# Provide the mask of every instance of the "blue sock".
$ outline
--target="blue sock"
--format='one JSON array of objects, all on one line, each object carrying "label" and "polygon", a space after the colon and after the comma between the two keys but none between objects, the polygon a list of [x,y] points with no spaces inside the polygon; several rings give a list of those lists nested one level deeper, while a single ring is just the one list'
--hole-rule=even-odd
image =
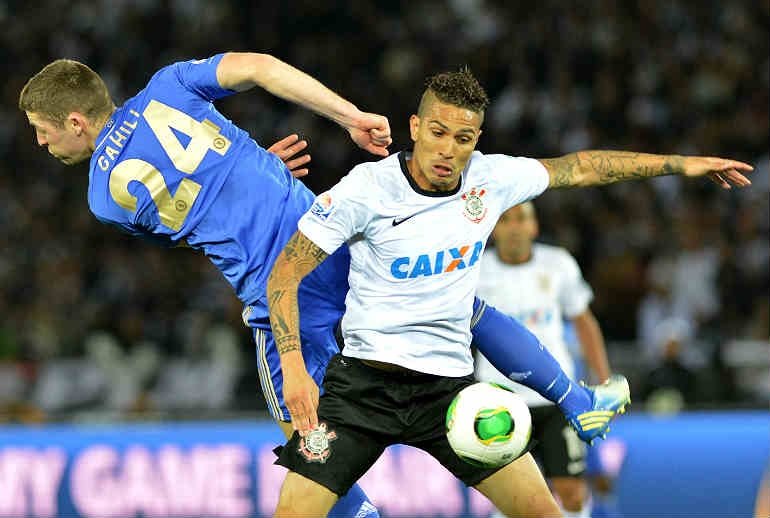
[{"label": "blue sock", "polygon": [[356,483],[348,492],[337,501],[328,514],[328,518],[379,518],[379,514],[376,508],[368,498],[361,487]]},{"label": "blue sock", "polygon": [[500,312],[476,297],[474,303],[474,314],[471,324],[473,336],[473,345],[501,372],[513,380],[535,390],[545,398],[557,404],[565,415],[569,416],[590,410],[592,405],[591,398],[587,390],[571,381],[562,370],[558,362],[543,346],[534,334],[513,318]]}]

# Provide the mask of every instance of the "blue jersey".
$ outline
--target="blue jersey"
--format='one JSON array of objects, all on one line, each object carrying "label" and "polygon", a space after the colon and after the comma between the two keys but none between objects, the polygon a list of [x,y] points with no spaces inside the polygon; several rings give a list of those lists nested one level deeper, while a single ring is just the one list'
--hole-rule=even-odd
[{"label": "blue jersey", "polygon": [[[159,70],[143,90],[116,110],[97,138],[95,150],[90,163],[88,200],[90,209],[99,220],[131,234],[165,246],[187,245],[204,253],[222,273],[243,303],[250,306],[249,322],[259,327],[268,326],[265,286],[273,262],[297,227],[298,218],[312,205],[314,194],[293,177],[279,158],[261,147],[246,133],[217,111],[212,102],[236,92],[220,87],[215,71],[223,54],[206,59],[175,63]],[[341,273],[331,263],[302,285],[304,290],[312,289],[327,307],[342,311],[347,286],[344,256]],[[330,283],[336,285],[333,294],[328,288]],[[323,315],[324,322],[333,317]],[[328,272],[333,278],[323,279]]]}]

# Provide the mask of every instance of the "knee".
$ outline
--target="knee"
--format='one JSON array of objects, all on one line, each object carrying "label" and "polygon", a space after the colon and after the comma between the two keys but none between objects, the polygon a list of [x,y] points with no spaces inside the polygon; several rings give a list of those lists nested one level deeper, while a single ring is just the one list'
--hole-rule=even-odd
[{"label": "knee", "polygon": [[[563,514],[561,509],[553,498],[547,500],[545,499],[541,500],[538,505],[533,506],[531,513],[526,515],[538,518],[562,518]],[[514,516],[519,516],[519,514],[515,514]]]},{"label": "knee", "polygon": [[560,500],[563,507],[566,511],[570,512],[575,513],[579,512],[582,508],[584,504],[584,500],[575,496],[576,495],[569,494],[564,497],[560,496]]},{"label": "knee", "polygon": [[553,489],[557,496],[564,510],[571,512],[577,512],[581,510],[587,498],[587,488],[583,479],[571,477],[567,478],[566,477],[560,480],[553,480]]},{"label": "knee", "polygon": [[546,489],[542,492],[537,492],[514,499],[512,502],[508,501],[501,502],[497,504],[498,512],[494,517],[514,517],[525,516],[528,518],[559,518],[563,517],[563,512],[550,492]]}]

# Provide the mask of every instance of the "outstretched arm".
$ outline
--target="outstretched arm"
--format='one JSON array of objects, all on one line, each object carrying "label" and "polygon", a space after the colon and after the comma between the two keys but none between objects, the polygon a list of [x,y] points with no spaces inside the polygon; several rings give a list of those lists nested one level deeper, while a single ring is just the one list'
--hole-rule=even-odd
[{"label": "outstretched arm", "polygon": [[374,154],[384,156],[388,155],[387,147],[392,142],[389,123],[386,117],[379,115],[360,111],[355,105],[344,99],[310,76],[273,56],[260,53],[242,53],[230,52],[223,57],[217,68],[217,79],[223,88],[239,91],[243,91],[258,86],[276,96],[309,109],[343,126],[349,133],[353,141],[360,147]]},{"label": "outstretched arm", "polygon": [[754,170],[751,165],[734,160],[712,157],[669,155],[661,155],[620,151],[580,151],[556,158],[539,160],[546,168],[550,177],[549,188],[582,187],[607,184],[632,179],[641,179],[664,175],[678,174],[689,177],[707,176],[723,188],[728,189],[733,185],[744,187],[752,183],[742,174]]},{"label": "outstretched arm", "polygon": [[317,426],[317,412],[319,389],[307,372],[301,350],[300,331],[300,320],[298,300],[298,288],[302,279],[319,265],[328,255],[298,230],[288,242],[274,264],[268,280],[267,293],[271,325],[275,341],[280,357],[283,380],[283,390],[284,400],[290,413],[294,429],[304,434]]}]

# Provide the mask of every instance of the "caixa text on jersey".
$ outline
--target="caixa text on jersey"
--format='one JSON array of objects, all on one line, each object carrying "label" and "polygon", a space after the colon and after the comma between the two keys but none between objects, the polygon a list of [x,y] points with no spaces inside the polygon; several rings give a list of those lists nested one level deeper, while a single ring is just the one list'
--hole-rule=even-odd
[{"label": "caixa text on jersey", "polygon": [[391,262],[391,274],[398,279],[414,278],[422,276],[430,276],[464,269],[472,266],[478,262],[484,247],[482,240],[474,244],[441,250],[428,254],[421,254],[415,257],[400,257]]}]

